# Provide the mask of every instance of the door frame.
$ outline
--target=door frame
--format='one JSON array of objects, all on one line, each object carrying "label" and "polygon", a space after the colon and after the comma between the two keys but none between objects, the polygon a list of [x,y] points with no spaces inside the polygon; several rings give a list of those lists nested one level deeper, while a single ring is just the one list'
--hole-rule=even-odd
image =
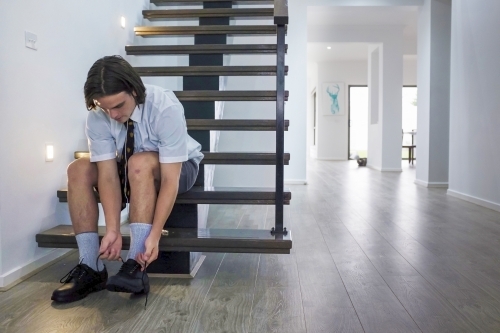
[{"label": "door frame", "polygon": [[313,140],[312,141],[313,145],[312,146],[316,147],[317,145],[317,130],[318,116],[317,111],[318,113],[317,102],[317,87],[315,87],[311,90],[310,94],[313,114],[312,123]]}]

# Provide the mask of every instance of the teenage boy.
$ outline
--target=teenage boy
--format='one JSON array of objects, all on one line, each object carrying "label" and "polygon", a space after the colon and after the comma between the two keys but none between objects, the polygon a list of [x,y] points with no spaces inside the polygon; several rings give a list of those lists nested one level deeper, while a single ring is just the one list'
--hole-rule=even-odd
[{"label": "teenage boy", "polygon": [[[144,268],[158,257],[158,246],[164,224],[170,214],[178,193],[187,192],[193,185],[197,176],[200,162],[203,157],[200,144],[188,135],[182,105],[172,92],[156,86],[144,85],[141,79],[129,63],[119,56],[109,56],[97,60],[89,71],[84,88],[85,102],[89,111],[86,126],[90,158],[81,158],[71,163],[68,168],[68,205],[80,255],[80,262],[61,280],[65,284],[53,292],[52,299],[57,302],[72,302],[86,297],[89,293],[103,289],[140,294],[149,292],[149,281]],[[130,204],[130,230],[131,242],[129,252],[118,273],[108,279],[107,271],[101,259],[119,260],[122,246],[122,237],[120,231],[120,213],[126,203]],[[97,232],[98,210],[94,189],[98,190],[105,216],[106,232],[100,244]]]}]

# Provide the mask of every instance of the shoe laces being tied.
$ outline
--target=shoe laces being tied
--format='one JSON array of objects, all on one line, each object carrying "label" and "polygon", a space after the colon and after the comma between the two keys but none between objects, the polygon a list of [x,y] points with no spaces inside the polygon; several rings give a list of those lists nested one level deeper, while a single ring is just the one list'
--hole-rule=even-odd
[{"label": "shoe laces being tied", "polygon": [[[134,260],[134,262],[125,261],[120,257],[119,259],[123,262],[122,266],[120,268],[119,272],[124,272],[128,274],[133,274],[136,270],[141,268],[141,265]],[[146,272],[145,268],[142,272],[142,275],[141,280],[143,287],[144,292],[145,290],[145,286],[144,279]],[[147,294],[146,292],[145,308],[146,310],[148,300],[148,296],[149,292]]]},{"label": "shoe laces being tied", "polygon": [[79,264],[78,264],[72,269],[64,276],[60,279],[60,283],[64,284],[70,282],[72,278],[79,279],[86,273],[89,273],[88,270],[83,267],[82,264],[83,259],[82,259]]}]

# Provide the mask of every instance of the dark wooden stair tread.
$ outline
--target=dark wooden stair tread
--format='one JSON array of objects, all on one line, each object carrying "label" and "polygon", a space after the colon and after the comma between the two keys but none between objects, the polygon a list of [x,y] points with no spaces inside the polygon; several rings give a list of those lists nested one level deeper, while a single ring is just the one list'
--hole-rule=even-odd
[{"label": "dark wooden stair tread", "polygon": [[[277,71],[277,66],[164,66],[162,67],[134,67],[135,71],[141,76],[275,76]],[[288,66],[285,66],[285,76],[288,72]]]},{"label": "dark wooden stair tread", "polygon": [[204,9],[181,9],[159,10],[143,10],[143,18],[151,20],[174,19],[205,17],[274,17],[274,8],[206,8]]},{"label": "dark wooden stair tread", "polygon": [[201,4],[204,2],[214,2],[229,1],[233,3],[234,4],[251,4],[255,3],[262,4],[272,4],[275,2],[272,0],[150,0],[150,2],[158,6],[167,5],[186,5]]},{"label": "dark wooden stair tread", "polygon": [[[256,152],[202,152],[205,156],[201,162],[201,164],[210,164],[233,165],[276,165],[276,153]],[[75,159],[85,157],[89,157],[90,155],[88,151],[77,151],[73,154]],[[290,155],[289,153],[284,153],[284,164],[289,166]]]},{"label": "dark wooden stair tread", "polygon": [[[178,195],[176,201],[177,204],[237,204],[260,205],[275,205],[275,192],[274,188],[233,187],[235,188],[221,187],[209,187],[205,188],[201,186],[195,186],[187,192]],[[57,196],[60,202],[67,202],[67,189],[62,189],[57,191]],[[289,205],[291,198],[291,193],[288,189],[284,189],[284,204]]]},{"label": "dark wooden stair tread", "polygon": [[[125,47],[126,53],[129,55],[168,55],[191,54],[276,54],[277,48],[275,44],[229,44],[231,45],[223,44],[199,44],[197,45],[130,45]],[[285,45],[285,53],[287,49],[287,45]]]},{"label": "dark wooden stair tread", "polygon": [[[161,237],[159,244],[159,251],[192,252],[211,252],[234,253],[281,253],[285,254],[289,253],[292,246],[292,238],[290,230],[286,235],[272,235],[269,230],[255,229],[251,230],[247,229],[219,229],[167,228],[168,235]],[[39,247],[58,248],[77,248],[76,238],[73,229],[72,225],[60,225],[35,235]],[[121,227],[122,239],[122,249],[127,250],[130,245],[130,232],[128,224]],[[106,231],[105,227],[99,227],[98,232],[101,240]]]},{"label": "dark wooden stair tread", "polygon": [[[242,165],[276,165],[276,153],[266,153],[258,152],[254,153],[244,152],[245,153],[237,152],[203,152],[205,156],[201,163],[204,164]],[[284,164],[289,166],[290,155],[289,153],[284,153]]]},{"label": "dark wooden stair tread", "polygon": [[[184,102],[205,101],[276,101],[276,91],[208,91],[174,91],[174,93],[180,101]],[[285,90],[285,101],[288,100],[289,92]]]},{"label": "dark wooden stair tread", "polygon": [[135,27],[134,30],[136,35],[145,37],[152,36],[161,36],[170,35],[174,36],[183,35],[195,35],[216,34],[239,35],[276,35],[277,30],[275,25],[206,25],[204,26],[143,26]]},{"label": "dark wooden stair tread", "polygon": [[[267,120],[251,119],[253,120],[241,119],[186,119],[188,130],[214,130],[237,131],[276,131],[276,120]],[[289,120],[285,120],[285,126],[284,130],[287,131],[289,126]]]}]

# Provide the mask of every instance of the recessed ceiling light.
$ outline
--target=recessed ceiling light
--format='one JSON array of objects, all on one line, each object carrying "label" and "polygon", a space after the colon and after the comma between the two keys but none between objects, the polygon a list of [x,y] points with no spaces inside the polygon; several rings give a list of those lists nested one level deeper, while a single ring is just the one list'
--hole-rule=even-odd
[{"label": "recessed ceiling light", "polygon": [[331,46],[327,46],[327,49],[330,50],[331,50]]}]

